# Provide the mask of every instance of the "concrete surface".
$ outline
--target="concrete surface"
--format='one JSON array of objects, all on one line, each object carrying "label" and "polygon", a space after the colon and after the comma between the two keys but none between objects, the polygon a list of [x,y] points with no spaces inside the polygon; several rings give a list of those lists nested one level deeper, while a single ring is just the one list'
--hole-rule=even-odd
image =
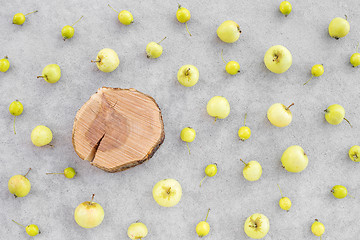
[{"label": "concrete surface", "polygon": [[[10,220],[14,219],[24,224],[37,224],[42,232],[36,239],[127,239],[127,228],[133,221],[142,220],[149,228],[148,240],[197,239],[194,226],[205,217],[207,209],[212,208],[208,220],[212,228],[207,239],[248,239],[243,230],[244,220],[253,213],[259,212],[269,216],[271,227],[266,240],[319,239],[311,234],[310,227],[316,217],[327,227],[322,240],[359,239],[360,195],[359,164],[353,163],[347,156],[348,148],[359,143],[359,83],[360,69],[350,67],[349,59],[360,39],[360,4],[359,0],[325,1],[292,1],[293,11],[287,19],[278,12],[279,1],[195,1],[185,0],[180,2],[191,11],[192,17],[188,25],[193,37],[188,36],[184,25],[176,22],[177,1],[39,1],[2,1],[0,12],[0,56],[8,56],[12,66],[7,73],[0,73],[1,129],[0,207],[1,239],[28,239],[26,232]],[[152,159],[144,164],[121,173],[109,174],[78,158],[72,147],[71,134],[74,116],[83,103],[101,86],[135,88],[154,97],[162,109],[167,139]],[[73,219],[73,211],[79,203],[90,199],[92,193],[96,194],[95,200],[105,208],[105,219],[99,227],[87,230],[78,226]],[[178,206],[168,209],[158,206],[152,197],[152,186],[163,178],[176,178],[183,186],[183,196]],[[263,63],[263,55],[269,47],[280,43],[290,50],[293,56],[293,64],[287,73],[276,75],[267,70]],[[289,173],[281,168],[280,157],[287,147],[296,144],[301,145],[309,156],[309,168],[298,174]],[[276,102],[287,104],[296,103],[292,108],[294,119],[290,126],[279,130],[266,120],[267,107]],[[119,55],[121,66],[113,73],[101,73],[91,61],[103,47],[113,48]],[[12,175],[25,173],[30,166],[34,170],[28,175],[33,187],[28,197],[15,199],[7,190],[7,181]],[[230,101],[231,113],[227,119],[215,122],[206,114],[206,103],[214,95],[223,95]],[[216,30],[219,24],[228,19],[238,21],[243,32],[235,44],[225,44],[216,37]],[[345,122],[335,127],[325,122],[323,110],[333,102],[343,105],[354,128],[350,128]],[[198,67],[201,76],[198,84],[191,88],[182,87],[176,80],[177,69],[184,64],[192,64]],[[54,134],[53,147],[34,147],[30,140],[31,130],[41,123],[51,128]],[[331,18],[347,15],[351,26],[349,35],[337,41],[328,36],[327,28]],[[257,160],[263,165],[263,175],[259,181],[250,183],[243,178],[240,157],[246,160]],[[36,78],[49,63],[58,63],[62,70],[62,79],[57,83],[52,85]],[[169,38],[162,43],[165,53],[157,60],[146,59],[144,51],[148,42],[161,40],[165,35]],[[13,118],[8,111],[8,105],[17,98],[24,104],[25,111],[17,120],[17,136],[12,133]],[[117,19],[117,14],[107,7],[108,2],[116,9],[127,9],[133,13],[136,22],[130,26],[122,26]],[[196,140],[190,144],[191,156],[178,136],[184,126],[192,126],[197,132]],[[222,48],[226,59],[239,61],[242,72],[236,76],[227,76],[220,56]],[[247,125],[252,129],[252,137],[246,142],[238,141],[237,132],[247,111],[248,115]],[[217,176],[205,181],[202,188],[198,187],[206,165],[217,161],[219,169]],[[82,14],[85,18],[76,25],[74,38],[64,42],[61,37],[61,28],[76,21]],[[355,198],[335,199],[330,192],[332,185],[343,184]],[[325,64],[325,74],[305,86],[301,85],[310,78],[311,66],[318,63]],[[46,172],[61,171],[70,165],[79,172],[75,179],[69,180],[61,176],[47,176]],[[286,212],[277,207],[280,195],[277,183],[293,203],[292,211]],[[18,12],[28,13],[34,10],[40,11],[28,17],[23,27],[11,24],[13,15]]]}]

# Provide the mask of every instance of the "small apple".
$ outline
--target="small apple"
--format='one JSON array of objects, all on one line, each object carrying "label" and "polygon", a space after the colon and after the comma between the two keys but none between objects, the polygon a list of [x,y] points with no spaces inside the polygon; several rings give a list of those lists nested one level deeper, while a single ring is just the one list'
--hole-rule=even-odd
[{"label": "small apple", "polygon": [[91,62],[96,62],[96,64],[99,70],[100,70],[103,72],[111,72],[115,70],[119,65],[119,61],[120,62],[117,54],[113,49],[107,48],[103,48],[105,49],[100,50],[95,61],[92,60]]},{"label": "small apple", "polygon": [[223,119],[227,117],[229,115],[230,111],[230,105],[228,101],[225,97],[219,96],[214,96],[208,101],[207,106],[207,112],[210,116],[215,117],[215,121],[218,119]]},{"label": "small apple", "polygon": [[147,236],[148,232],[148,230],[145,224],[140,222],[135,222],[137,223],[132,223],[129,227],[127,233],[129,238],[133,240],[138,239],[142,240],[141,239]]},{"label": "small apple", "polygon": [[74,218],[77,224],[82,227],[85,228],[93,228],[101,224],[104,218],[104,211],[101,205],[97,203],[93,202],[93,201],[95,194],[93,194],[92,197],[91,201],[86,201],[77,206],[74,213]]},{"label": "small apple", "polygon": [[227,21],[225,21],[218,27],[217,32],[218,37],[224,42],[228,43],[232,43],[237,41],[238,40],[241,33],[240,27],[239,26],[236,22],[229,20]]},{"label": "small apple", "polygon": [[264,62],[266,66],[271,72],[279,74],[285,72],[289,69],[292,64],[292,56],[289,50],[285,47],[280,45],[270,47],[265,54],[264,58]]},{"label": "small apple", "polygon": [[259,180],[262,174],[262,168],[259,162],[255,161],[251,161],[247,163],[240,159],[241,162],[245,164],[245,165],[243,169],[243,175],[246,180],[251,181],[255,181]]},{"label": "small apple", "polygon": [[181,198],[182,194],[182,190],[181,186],[177,180],[173,179],[164,179],[155,184],[153,188],[153,197],[156,202],[161,206],[166,207],[172,207],[176,205],[177,205]]},{"label": "small apple", "polygon": [[320,240],[321,239],[321,235],[325,232],[325,228],[323,224],[322,223],[317,220],[319,219],[315,219],[315,222],[312,224],[311,229],[312,233],[316,236],[320,236]]},{"label": "small apple", "polygon": [[8,71],[9,67],[10,67],[10,63],[8,59],[8,56],[6,56],[2,59],[0,59],[0,72],[4,72]]},{"label": "small apple", "polygon": [[177,74],[177,78],[180,84],[186,87],[191,87],[195,85],[198,82],[199,78],[199,72],[197,68],[195,66],[191,65],[183,65],[179,70]]},{"label": "small apple", "polygon": [[32,142],[34,145],[39,147],[44,146],[48,144],[52,141],[53,136],[51,131],[48,127],[41,125],[39,125],[32,130],[31,137]]},{"label": "small apple", "polygon": [[82,17],[73,24],[71,26],[69,25],[64,26],[61,31],[62,36],[64,41],[67,39],[69,39],[73,37],[75,31],[73,27],[74,27],[74,25],[80,21],[83,17],[84,16],[80,16]]},{"label": "small apple", "polygon": [[281,161],[283,166],[287,171],[296,173],[302,171],[307,167],[308,163],[308,158],[304,151],[300,146],[294,145],[289,147],[284,151],[284,152],[281,158]]},{"label": "small apple", "polygon": [[271,105],[267,112],[267,117],[271,124],[278,127],[285,127],[289,125],[291,123],[292,119],[292,114],[289,108],[295,104],[293,103],[287,107],[284,105],[280,103],[276,103],[272,105]]},{"label": "small apple", "polygon": [[196,233],[197,233],[199,237],[203,237],[207,235],[208,235],[208,234],[210,230],[210,226],[208,222],[207,221],[208,216],[210,211],[210,210],[209,208],[205,219],[205,220],[198,223],[196,227]]},{"label": "small apple", "polygon": [[360,146],[356,145],[355,145],[351,147],[348,154],[349,154],[350,159],[355,162],[360,162]]},{"label": "small apple", "polygon": [[244,230],[248,237],[255,239],[260,239],[266,236],[270,228],[270,226],[269,219],[264,215],[262,214],[256,213],[247,218],[244,225]]},{"label": "small apple", "polygon": [[150,42],[146,47],[146,51],[148,59],[149,58],[157,58],[161,56],[163,51],[163,47],[160,44],[162,41],[166,39],[166,37],[164,37],[161,41],[157,43],[155,42]]},{"label": "small apple", "polygon": [[33,224],[31,224],[25,227],[25,226],[13,220],[11,220],[15,223],[24,228],[25,228],[26,232],[29,236],[35,236],[41,233],[37,225]]},{"label": "small apple", "polygon": [[325,114],[325,118],[327,122],[333,125],[337,125],[341,123],[344,120],[352,127],[351,123],[345,118],[345,110],[341,105],[337,104],[332,104],[334,105],[330,105],[325,111],[324,109]]},{"label": "small apple", "polygon": [[25,22],[26,18],[26,16],[31,14],[34,13],[38,12],[37,10],[26,14],[20,13],[15,14],[13,17],[13,24],[20,25],[21,25]]},{"label": "small apple", "polygon": [[346,19],[338,17],[336,18],[334,18],[330,23],[328,28],[330,36],[338,40],[340,38],[344,37],[349,33],[350,29],[350,25],[347,19]]},{"label": "small apple", "polygon": [[60,65],[54,64],[50,64],[45,67],[44,68],[41,76],[37,76],[37,78],[42,78],[49,83],[56,83],[61,77],[61,70],[59,66]]},{"label": "small apple", "polygon": [[14,194],[15,197],[23,197],[27,196],[31,189],[31,185],[30,181],[26,178],[27,174],[31,171],[31,167],[25,175],[16,175],[11,177],[8,182],[8,188],[11,194]]}]

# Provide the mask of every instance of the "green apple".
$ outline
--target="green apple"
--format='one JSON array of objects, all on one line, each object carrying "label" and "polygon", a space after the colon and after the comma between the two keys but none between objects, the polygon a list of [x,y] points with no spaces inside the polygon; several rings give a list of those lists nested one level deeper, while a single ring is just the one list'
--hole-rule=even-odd
[{"label": "green apple", "polygon": [[287,171],[296,173],[302,171],[307,167],[308,163],[308,158],[304,151],[300,146],[294,145],[289,147],[284,151],[284,152],[281,158],[281,161],[283,166]]},{"label": "green apple", "polygon": [[239,26],[236,22],[229,20],[224,22],[218,27],[217,32],[218,37],[224,42],[228,43],[232,43],[237,41],[238,40],[241,33],[240,27]]},{"label": "green apple", "polygon": [[295,104],[293,103],[290,105],[288,107],[280,103],[276,103],[272,105],[271,105],[267,112],[267,117],[271,124],[278,127],[283,127],[287,126],[291,123],[292,119],[292,114],[289,108]]},{"label": "green apple", "polygon": [[243,169],[243,175],[246,180],[251,181],[255,181],[259,180],[262,174],[262,168],[259,162],[255,161],[251,161],[247,163],[240,159],[245,165]]},{"label": "green apple", "polygon": [[141,239],[147,236],[148,232],[148,230],[145,224],[140,222],[135,222],[137,223],[132,223],[129,227],[127,233],[129,238],[133,240],[138,239],[142,240]]},{"label": "green apple", "polygon": [[191,65],[183,65],[179,70],[177,74],[177,78],[180,84],[186,87],[191,87],[195,85],[198,82],[199,78],[199,72],[197,68],[195,66]]},{"label": "green apple", "polygon": [[163,47],[160,44],[162,41],[166,39],[166,37],[164,37],[161,41],[157,43],[155,42],[150,42],[146,47],[146,51],[148,59],[149,58],[157,58],[161,56],[163,51]]},{"label": "green apple", "polygon": [[166,207],[172,207],[176,205],[177,205],[181,198],[182,194],[182,190],[181,186],[177,180],[173,179],[164,179],[155,184],[152,191],[154,200],[161,206]]},{"label": "green apple", "polygon": [[255,239],[260,239],[266,236],[269,231],[270,227],[269,219],[264,215],[262,214],[256,213],[247,218],[244,225],[244,230],[248,237]]},{"label": "green apple", "polygon": [[356,145],[355,145],[351,147],[348,154],[349,154],[350,159],[355,162],[360,162],[360,146]]},{"label": "green apple", "polygon": [[96,62],[96,64],[99,70],[100,70],[103,72],[111,72],[115,70],[119,65],[120,62],[117,54],[113,49],[107,48],[103,48],[105,49],[100,50],[95,61],[90,61],[92,62]]},{"label": "green apple", "polygon": [[265,54],[264,58],[264,62],[266,66],[270,71],[278,74],[286,72],[290,67],[292,64],[292,56],[289,50],[285,47],[280,45],[270,47]]},{"label": "green apple", "polygon": [[86,201],[78,205],[74,213],[74,218],[77,224],[82,227],[85,228],[93,228],[101,224],[104,218],[104,211],[101,205],[95,202],[93,202],[94,197],[94,193],[91,200],[92,201]]},{"label": "green apple", "polygon": [[43,75],[36,77],[38,78],[42,78],[49,83],[56,83],[61,77],[61,71],[60,67],[56,64],[49,64],[43,69],[42,74]]}]

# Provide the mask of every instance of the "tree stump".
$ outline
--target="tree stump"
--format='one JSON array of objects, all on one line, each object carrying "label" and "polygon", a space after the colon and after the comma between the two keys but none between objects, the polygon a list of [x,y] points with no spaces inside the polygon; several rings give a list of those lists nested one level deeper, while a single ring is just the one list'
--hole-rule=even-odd
[{"label": "tree stump", "polygon": [[163,120],[162,119],[161,110],[153,98],[134,89],[124,89],[103,87],[86,102],[77,113],[74,122],[72,136],[73,146],[75,151],[81,159],[89,161],[93,165],[108,172],[115,172],[122,171],[140,164],[151,158],[163,142],[165,137]]}]

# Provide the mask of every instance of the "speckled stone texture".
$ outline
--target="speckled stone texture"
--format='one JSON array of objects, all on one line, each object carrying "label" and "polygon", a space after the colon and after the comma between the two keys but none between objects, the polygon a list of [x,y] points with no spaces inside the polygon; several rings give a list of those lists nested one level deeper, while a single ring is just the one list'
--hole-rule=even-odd
[{"label": "speckled stone texture", "polygon": [[[244,220],[253,213],[260,212],[269,217],[271,228],[265,240],[291,240],[317,239],[309,229],[316,217],[326,226],[323,240],[357,239],[359,235],[360,196],[359,165],[348,159],[347,152],[352,145],[359,145],[359,83],[360,69],[351,67],[349,60],[360,40],[360,2],[356,0],[326,1],[292,1],[293,12],[286,18],[277,10],[281,1],[200,0],[196,1],[185,0],[180,3],[191,11],[192,17],[188,25],[193,36],[189,38],[184,25],[176,21],[177,1],[144,0],[132,1],[73,1],[15,0],[2,1],[0,11],[0,57],[8,55],[11,65],[9,72],[0,74],[1,129],[0,208],[1,239],[27,239],[26,231],[10,221],[14,219],[24,224],[38,224],[42,233],[35,239],[88,239],[127,239],[127,228],[133,221],[140,220],[148,226],[149,234],[144,240],[179,240],[197,239],[194,226],[205,217],[207,209],[212,208],[208,220],[212,228],[207,238],[222,240],[248,239],[243,230]],[[154,97],[162,110],[166,136],[165,142],[151,160],[130,170],[112,174],[103,171],[78,158],[71,143],[72,124],[77,110],[102,86],[136,89]],[[183,186],[183,197],[177,206],[169,209],[158,206],[152,198],[152,188],[156,182],[165,178],[176,178]],[[105,219],[99,227],[92,229],[83,229],[74,222],[73,213],[77,205],[91,198],[92,193],[105,210]],[[293,64],[285,74],[277,75],[267,70],[263,62],[264,52],[277,43],[285,46],[292,52]],[[286,172],[281,166],[280,157],[287,147],[296,144],[302,146],[310,158],[307,170],[297,174]],[[281,129],[272,126],[265,117],[268,106],[279,101],[286,105],[292,103],[293,121],[288,127]],[[106,47],[114,49],[120,57],[120,67],[112,73],[101,73],[90,60],[95,59],[98,51]],[[32,184],[31,193],[24,198],[14,199],[7,189],[7,181],[14,174],[25,174],[29,166],[33,169],[28,176]],[[215,122],[206,114],[206,102],[215,95],[225,96],[230,102],[231,112],[228,118]],[[235,44],[225,44],[216,37],[216,29],[224,21],[230,19],[238,22],[242,30],[240,38]],[[182,87],[175,78],[178,70],[183,64],[193,64],[200,70],[199,83],[191,88]],[[53,147],[34,147],[30,140],[31,129],[40,124],[50,127],[54,134]],[[354,129],[344,122],[336,127],[326,123],[323,110],[335,103],[343,105]],[[350,33],[345,38],[337,40],[330,38],[327,29],[332,18],[346,15],[351,25]],[[245,160],[257,160],[263,165],[263,175],[258,182],[247,182],[242,176],[240,157]],[[62,70],[62,78],[57,84],[49,84],[35,77],[50,63],[59,64]],[[161,40],[165,35],[169,38],[162,42],[165,51],[159,59],[146,59],[145,48],[148,42]],[[24,113],[17,118],[17,136],[12,133],[13,118],[8,111],[8,105],[17,98],[24,104]],[[133,12],[135,23],[129,27],[118,23],[117,14],[107,7],[108,2],[118,10],[126,9]],[[190,144],[191,156],[179,136],[181,129],[187,125],[197,130],[196,140]],[[223,48],[225,59],[239,61],[242,72],[235,76],[226,75],[220,53]],[[247,125],[252,129],[252,137],[246,142],[238,141],[237,130],[242,125],[244,113],[248,113]],[[84,19],[76,25],[74,38],[63,42],[60,28],[76,21],[82,14]],[[335,199],[330,192],[332,185],[343,184],[355,198]],[[218,165],[218,174],[199,187],[206,165],[215,161]],[[280,195],[277,184],[294,203],[289,213],[281,210],[278,205]],[[324,64],[325,74],[303,87],[303,83],[311,77],[310,70],[313,64]],[[61,171],[68,166],[74,167],[79,174],[72,180],[44,173]],[[12,25],[12,16],[18,12],[28,13],[34,10],[40,11],[29,16],[23,26]]]}]

